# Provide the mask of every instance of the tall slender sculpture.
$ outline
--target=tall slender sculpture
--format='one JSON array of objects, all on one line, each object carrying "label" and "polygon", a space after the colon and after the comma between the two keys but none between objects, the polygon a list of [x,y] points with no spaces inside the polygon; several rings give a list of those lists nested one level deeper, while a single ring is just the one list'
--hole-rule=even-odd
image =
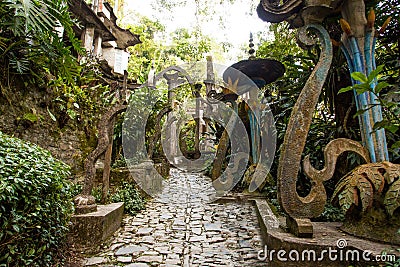
[{"label": "tall slender sculpture", "polygon": [[[311,45],[316,42],[309,37],[308,32],[312,32],[320,40],[321,50],[319,61],[305,85],[294,107],[290,118],[281,152],[278,171],[278,198],[281,205],[288,215],[287,224],[291,232],[301,237],[310,237],[314,234],[310,218],[317,217],[323,212],[327,197],[323,183],[333,176],[337,158],[342,152],[351,151],[359,154],[367,163],[388,160],[388,155],[384,130],[373,131],[374,124],[382,119],[382,112],[375,95],[368,93],[359,95],[355,94],[358,109],[366,109],[374,106],[367,112],[363,113],[360,119],[360,125],[363,137],[363,145],[351,140],[342,138],[334,140],[325,147],[325,167],[321,170],[314,169],[310,164],[309,157],[305,158],[303,165],[305,173],[311,181],[312,186],[308,195],[304,197],[299,196],[296,189],[297,176],[300,168],[301,158],[314,111],[321,91],[331,64],[332,54],[332,48],[329,34],[320,24],[326,16],[335,10],[341,9],[343,18],[341,24],[344,31],[342,38],[341,47],[347,58],[351,72],[358,71],[367,75],[375,69],[374,50],[377,33],[374,31],[372,15],[367,23],[365,16],[365,5],[363,0],[326,1],[320,0],[313,1],[293,0],[288,0],[278,3],[273,0],[262,0],[257,9],[258,15],[263,20],[276,23],[287,20],[293,28],[298,28],[298,40],[306,45]],[[362,190],[363,186],[360,181],[356,181],[354,186],[354,190]],[[340,189],[346,188],[346,179]],[[338,191],[338,195],[343,191]]]}]

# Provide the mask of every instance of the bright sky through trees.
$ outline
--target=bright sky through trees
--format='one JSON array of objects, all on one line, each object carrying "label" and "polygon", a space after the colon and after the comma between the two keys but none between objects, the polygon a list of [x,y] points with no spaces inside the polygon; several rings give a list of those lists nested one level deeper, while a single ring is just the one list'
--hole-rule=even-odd
[{"label": "bright sky through trees", "polygon": [[[259,0],[236,0],[232,2],[225,0],[219,0],[197,1],[193,0],[181,1],[175,0],[165,1],[173,4],[169,10],[158,4],[164,0],[131,0],[126,2],[124,21],[128,22],[135,19],[131,16],[136,13],[150,18],[159,20],[166,28],[167,33],[172,32],[179,28],[185,28],[193,30],[197,28],[205,35],[207,35],[219,42],[226,42],[232,44],[232,48],[228,50],[230,54],[226,57],[228,62],[240,58],[247,57],[247,54],[243,51],[248,44],[249,36],[250,32],[268,31],[268,24],[262,21],[258,17],[255,10]],[[196,9],[196,2],[199,3]]]}]

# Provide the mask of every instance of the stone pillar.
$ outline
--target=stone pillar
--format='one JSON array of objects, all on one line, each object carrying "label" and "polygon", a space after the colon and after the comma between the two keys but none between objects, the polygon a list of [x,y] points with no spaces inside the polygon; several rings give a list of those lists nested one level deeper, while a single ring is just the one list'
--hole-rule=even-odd
[{"label": "stone pillar", "polygon": [[248,113],[250,120],[251,139],[250,144],[251,142],[252,162],[253,164],[257,164],[259,159],[260,134],[259,124],[258,123],[260,119],[260,110],[258,104],[257,106],[258,91],[256,88],[255,90],[251,90],[248,92],[249,98],[249,103],[250,109]]},{"label": "stone pillar", "polygon": [[88,53],[94,52],[93,51],[94,31],[95,29],[93,25],[89,24],[88,24],[85,29],[83,33],[83,40],[84,47]]},{"label": "stone pillar", "polygon": [[[170,148],[169,150],[170,156],[174,157],[175,156],[182,153],[178,153],[179,142],[178,141],[179,135],[177,132],[177,123],[178,122],[174,121],[173,114],[169,113],[167,117],[167,122],[173,122],[169,124],[169,127],[167,137],[170,143]],[[168,87],[168,101],[170,105],[173,110],[177,107],[174,101],[175,97],[175,91],[174,91],[177,86],[182,83],[182,79],[178,77],[180,76],[178,72],[170,74],[168,73],[164,73],[164,77],[167,81]]]},{"label": "stone pillar", "polygon": [[102,54],[102,37],[100,33],[96,38],[94,44],[94,54],[96,57],[100,57]]},{"label": "stone pillar", "polygon": [[99,0],[93,0],[92,6],[92,10],[97,14],[98,10],[98,4]]},{"label": "stone pillar", "polygon": [[194,147],[196,155],[200,156],[200,145],[201,127],[201,122],[200,115],[201,103],[198,97],[194,100],[196,101],[195,110],[195,132],[195,143]]},{"label": "stone pillar", "polygon": [[[213,67],[212,56],[207,56],[207,73],[206,80],[204,81],[206,88],[206,95],[208,95],[213,89],[214,91],[215,83],[215,77]],[[207,133],[207,135],[204,141],[204,145],[203,149],[206,151],[212,151],[213,149],[213,143],[210,141],[211,137],[209,133],[210,131],[208,124],[210,120],[207,118],[202,118],[202,121],[205,123],[203,124],[201,133]],[[209,106],[205,106],[205,108],[209,108]],[[204,114],[204,110],[202,110],[203,115]],[[204,108],[203,106],[202,109]]]},{"label": "stone pillar", "polygon": [[[177,133],[177,123],[175,120],[170,126],[169,132],[170,150],[169,148],[170,155],[174,156],[178,155],[179,144],[178,139],[179,137]],[[168,120],[171,120],[170,116],[173,116],[169,114],[168,115]]]}]

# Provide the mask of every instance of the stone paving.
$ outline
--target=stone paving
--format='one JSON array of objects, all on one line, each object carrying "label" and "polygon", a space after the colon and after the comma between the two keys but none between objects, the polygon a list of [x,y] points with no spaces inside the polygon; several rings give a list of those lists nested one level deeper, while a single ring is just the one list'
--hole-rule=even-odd
[{"label": "stone paving", "polygon": [[86,266],[127,266],[131,267],[166,266],[200,266],[204,267],[223,266],[266,266],[266,262],[262,262],[257,259],[257,252],[262,249],[261,235],[254,207],[251,203],[246,202],[234,203],[209,203],[209,190],[204,189],[210,187],[210,179],[199,174],[185,173],[172,168],[171,176],[167,181],[162,194],[148,202],[145,210],[135,216],[125,216],[120,230],[114,234],[111,241],[104,245],[101,252],[94,256],[86,259]]}]

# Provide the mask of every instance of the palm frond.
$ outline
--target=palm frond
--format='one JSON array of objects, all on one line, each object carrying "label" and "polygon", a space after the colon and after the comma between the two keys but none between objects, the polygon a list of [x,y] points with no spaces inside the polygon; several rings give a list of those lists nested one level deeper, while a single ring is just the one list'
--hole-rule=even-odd
[{"label": "palm frond", "polygon": [[15,36],[25,36],[33,32],[37,33],[40,32],[48,32],[54,31],[54,28],[57,24],[57,18],[53,15],[59,13],[53,4],[51,4],[51,1],[43,0],[16,0],[18,1],[4,0],[5,8],[9,11],[13,18],[12,23],[8,23],[8,28],[13,32]]}]

